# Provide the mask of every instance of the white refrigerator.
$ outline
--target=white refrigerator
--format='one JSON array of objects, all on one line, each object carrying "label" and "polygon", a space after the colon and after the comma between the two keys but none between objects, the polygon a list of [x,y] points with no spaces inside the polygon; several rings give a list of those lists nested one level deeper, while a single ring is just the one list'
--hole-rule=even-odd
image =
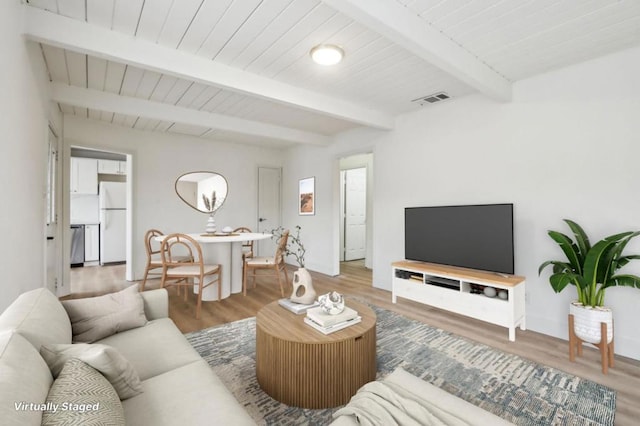
[{"label": "white refrigerator", "polygon": [[100,265],[117,262],[125,262],[126,258],[126,183],[114,182],[100,182],[99,187],[100,229]]}]

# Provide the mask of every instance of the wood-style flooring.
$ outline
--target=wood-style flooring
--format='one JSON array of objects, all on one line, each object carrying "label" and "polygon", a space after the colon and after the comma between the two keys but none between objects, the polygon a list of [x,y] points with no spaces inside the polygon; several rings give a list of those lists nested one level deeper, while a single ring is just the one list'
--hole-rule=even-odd
[{"label": "wood-style flooring", "polygon": [[[604,376],[601,371],[599,353],[596,349],[585,345],[584,355],[573,363],[568,360],[568,342],[532,331],[517,329],[515,342],[509,342],[507,335],[507,329],[399,298],[397,304],[391,303],[391,292],[371,287],[371,271],[364,268],[360,261],[341,263],[341,275],[334,277],[312,272],[313,284],[319,295],[333,290],[366,300],[370,303],[467,338],[522,357],[602,384],[617,390],[616,425],[640,425],[640,361],[616,355],[614,367]],[[241,294],[234,294],[220,302],[203,302],[201,320],[195,320],[195,296],[190,294],[186,302],[176,294],[175,289],[170,289],[170,316],[182,332],[189,332],[254,316],[261,307],[281,297],[275,278],[263,277],[258,280],[256,288],[249,288],[246,297]],[[73,279],[72,297],[83,297],[117,291],[133,284],[124,280],[124,265],[105,267],[72,268]],[[147,289],[159,287],[159,279],[147,281]],[[293,269],[289,269],[289,279],[291,283]]]}]

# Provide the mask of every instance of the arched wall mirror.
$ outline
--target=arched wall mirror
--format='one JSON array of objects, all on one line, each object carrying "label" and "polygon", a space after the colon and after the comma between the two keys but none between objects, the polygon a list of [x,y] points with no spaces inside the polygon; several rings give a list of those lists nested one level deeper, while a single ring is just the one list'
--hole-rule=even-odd
[{"label": "arched wall mirror", "polygon": [[198,211],[205,213],[212,213],[221,207],[226,199],[228,192],[228,185],[226,179],[220,174],[208,171],[200,171],[186,173],[177,178],[175,185],[176,194],[187,204]]}]

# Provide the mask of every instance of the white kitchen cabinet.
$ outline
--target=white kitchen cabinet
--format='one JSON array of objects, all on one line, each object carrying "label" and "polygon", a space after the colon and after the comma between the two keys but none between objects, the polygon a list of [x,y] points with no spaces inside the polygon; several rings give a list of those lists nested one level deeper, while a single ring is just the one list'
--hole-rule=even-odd
[{"label": "white kitchen cabinet", "polygon": [[98,194],[98,159],[71,157],[70,184],[70,192],[73,194]]},{"label": "white kitchen cabinet", "polygon": [[102,174],[106,174],[125,175],[126,173],[126,161],[108,160],[98,160],[98,173]]},{"label": "white kitchen cabinet", "polygon": [[99,225],[95,224],[91,224],[89,225],[85,225],[85,262],[99,261]]}]

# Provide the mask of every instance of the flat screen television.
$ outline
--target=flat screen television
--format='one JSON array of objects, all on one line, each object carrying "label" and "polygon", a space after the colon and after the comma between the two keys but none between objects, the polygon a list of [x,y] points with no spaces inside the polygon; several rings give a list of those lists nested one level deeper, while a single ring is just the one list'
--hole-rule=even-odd
[{"label": "flat screen television", "polygon": [[486,205],[437,206],[431,207],[417,207],[405,208],[405,259],[511,274],[514,274],[513,211],[513,204],[491,204]]}]

